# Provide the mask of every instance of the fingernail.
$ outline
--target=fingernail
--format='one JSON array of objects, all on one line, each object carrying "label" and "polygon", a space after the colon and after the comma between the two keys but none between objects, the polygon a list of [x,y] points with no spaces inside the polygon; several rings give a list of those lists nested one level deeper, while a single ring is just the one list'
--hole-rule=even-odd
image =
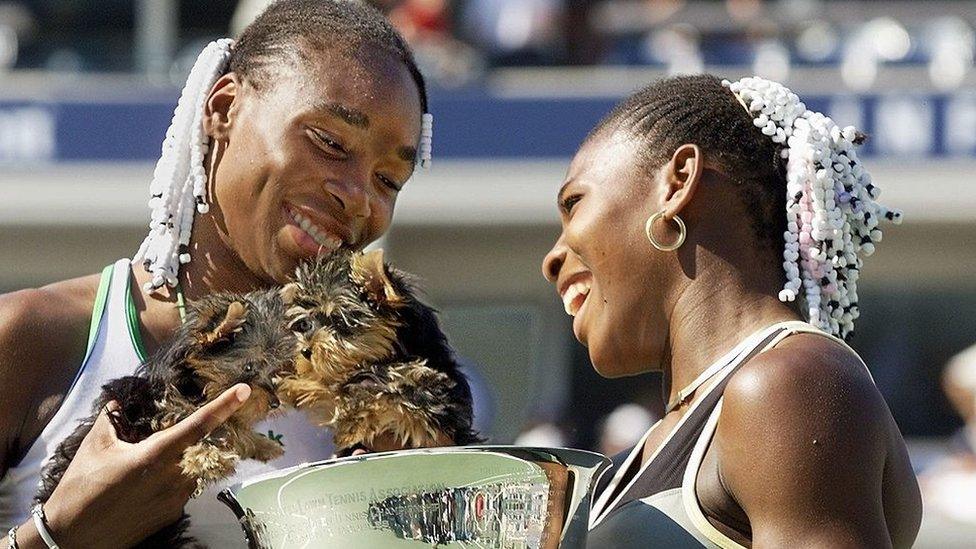
[{"label": "fingernail", "polygon": [[251,386],[244,384],[239,384],[236,389],[235,394],[236,397],[240,403],[246,402],[251,394]]}]

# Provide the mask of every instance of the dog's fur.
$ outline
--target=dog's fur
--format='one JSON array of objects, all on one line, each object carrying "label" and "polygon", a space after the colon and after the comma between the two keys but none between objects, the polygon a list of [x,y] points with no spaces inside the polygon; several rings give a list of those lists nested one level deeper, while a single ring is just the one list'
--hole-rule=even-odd
[{"label": "dog's fur", "polygon": [[318,423],[331,427],[340,456],[357,447],[369,447],[378,435],[391,434],[406,447],[434,446],[439,432],[458,444],[470,444],[481,440],[472,427],[473,414],[470,389],[440,328],[435,311],[418,299],[418,291],[405,274],[384,263],[380,250],[364,254],[355,253],[300,267],[295,282],[285,287],[283,293],[302,352],[296,361],[295,375],[282,381],[281,394],[285,400],[308,412]]},{"label": "dog's fur", "polygon": [[[120,410],[110,416],[121,441],[137,442],[173,425],[238,382],[249,383],[253,395],[225,424],[185,451],[180,465],[187,475],[210,483],[231,475],[239,459],[271,460],[283,454],[281,444],[252,431],[252,425],[278,411],[280,400],[304,410],[318,423],[331,427],[341,455],[371,444],[377,435],[392,434],[406,446],[434,446],[439,432],[459,445],[481,441],[473,429],[471,391],[440,328],[434,310],[422,303],[406,275],[384,264],[380,252],[365,254],[341,251],[328,258],[298,267],[295,281],[284,288],[242,295],[214,294],[189,304],[187,318],[170,343],[134,374],[106,383],[90,415],[57,449],[42,473],[42,486],[35,499],[40,503],[48,500],[104,405],[115,400]],[[140,543],[141,548],[200,546],[185,534],[189,523],[187,515]]]},{"label": "dog's fur", "polygon": [[[252,425],[276,412],[280,403],[276,394],[278,379],[292,371],[297,347],[295,337],[287,326],[284,306],[278,291],[263,291],[243,295],[215,294],[190,304],[186,320],[168,346],[141,367],[136,375],[116,379],[106,384],[94,405],[92,415],[61,443],[42,472],[42,486],[35,498],[38,503],[47,501],[103,407],[112,399],[119,404],[118,411],[110,415],[118,437],[124,441],[134,443],[148,438],[152,433],[170,427],[236,383],[248,383],[252,388],[252,396],[227,422],[184,452],[180,466],[188,476],[210,483],[230,475],[240,459],[272,460],[284,452],[280,444],[253,431]],[[185,533],[189,523],[185,514],[178,522],[163,529],[141,543],[138,547],[180,547],[195,544]]]}]

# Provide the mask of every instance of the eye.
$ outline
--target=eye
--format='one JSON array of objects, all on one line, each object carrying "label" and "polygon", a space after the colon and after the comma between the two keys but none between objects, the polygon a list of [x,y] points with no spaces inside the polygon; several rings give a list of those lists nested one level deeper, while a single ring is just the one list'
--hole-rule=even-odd
[{"label": "eye", "polygon": [[254,369],[253,365],[249,363],[245,365],[244,370],[245,373],[251,373],[255,370]]},{"label": "eye", "polygon": [[313,128],[309,128],[309,133],[320,146],[328,152],[338,155],[343,155],[347,152],[338,141],[337,141],[328,134],[319,130]]},{"label": "eye", "polygon": [[389,178],[381,174],[377,174],[377,178],[386,186],[392,190],[398,192],[402,190],[402,185],[398,184]]},{"label": "eye", "polygon": [[573,207],[582,199],[582,195],[577,194],[573,195],[569,195],[563,198],[560,204],[561,209],[567,214],[571,214]]},{"label": "eye", "polygon": [[298,332],[303,334],[309,332],[312,328],[312,324],[311,320],[307,317],[303,316],[294,320],[289,326],[289,329],[294,332]]}]

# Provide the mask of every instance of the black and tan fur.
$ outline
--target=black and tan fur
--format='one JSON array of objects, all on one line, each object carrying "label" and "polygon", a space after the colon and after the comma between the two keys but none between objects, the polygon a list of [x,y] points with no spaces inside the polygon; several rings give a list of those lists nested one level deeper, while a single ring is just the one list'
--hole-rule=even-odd
[{"label": "black and tan fur", "polygon": [[[280,444],[253,431],[251,426],[278,411],[277,382],[293,369],[297,341],[287,326],[284,305],[278,291],[264,291],[241,295],[215,294],[190,304],[186,320],[168,346],[141,367],[136,375],[119,378],[107,383],[94,405],[92,415],[61,443],[42,472],[42,486],[34,500],[44,502],[50,497],[102,408],[111,400],[119,403],[118,411],[110,416],[119,439],[133,443],[146,439],[153,433],[171,426],[237,383],[248,383],[252,388],[252,396],[227,422],[184,452],[181,464],[184,474],[208,484],[231,475],[240,459],[272,460],[284,452]],[[185,514],[179,521],[144,540],[138,547],[179,547],[195,544],[185,533],[189,523]]]},{"label": "black and tan fur", "polygon": [[438,433],[443,433],[456,444],[468,444],[480,441],[472,426],[473,415],[470,389],[439,325],[435,311],[417,298],[418,291],[403,273],[385,264],[380,250],[364,254],[340,254],[328,262],[305,265],[298,269],[295,283],[287,285],[283,291],[302,352],[296,361],[295,375],[282,381],[282,398],[309,412],[316,421],[333,429],[336,447],[342,452],[358,446],[369,447],[377,435],[391,434],[406,447],[435,446]]}]

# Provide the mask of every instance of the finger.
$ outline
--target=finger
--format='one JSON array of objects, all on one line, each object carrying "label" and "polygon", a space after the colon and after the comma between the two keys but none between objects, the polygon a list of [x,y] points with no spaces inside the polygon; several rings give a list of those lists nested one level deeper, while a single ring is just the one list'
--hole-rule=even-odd
[{"label": "finger", "polygon": [[238,384],[225,391],[219,396],[173,426],[157,433],[150,438],[165,451],[170,450],[180,453],[191,445],[196,443],[227,420],[244,404],[251,394],[251,388],[245,384]]},{"label": "finger", "polygon": [[114,400],[108,402],[101,410],[96,418],[90,431],[86,438],[97,444],[100,448],[105,448],[121,442],[118,438],[111,416],[119,413],[120,405]]}]

